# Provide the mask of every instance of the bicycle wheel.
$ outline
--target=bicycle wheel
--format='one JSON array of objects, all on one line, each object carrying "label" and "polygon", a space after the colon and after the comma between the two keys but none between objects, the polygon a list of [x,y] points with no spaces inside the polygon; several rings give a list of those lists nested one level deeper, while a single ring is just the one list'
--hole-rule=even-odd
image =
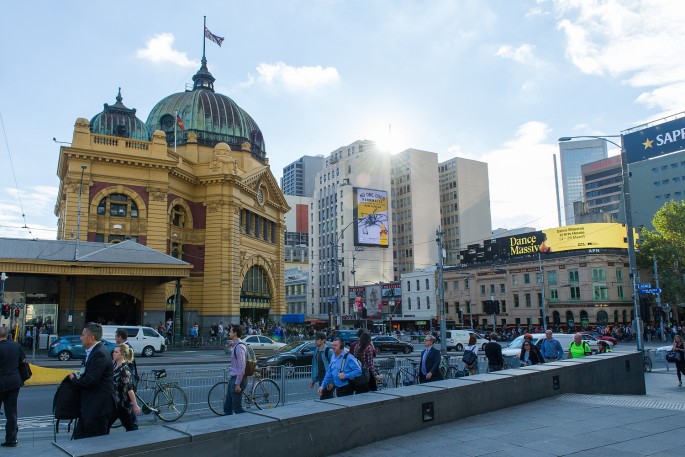
[{"label": "bicycle wheel", "polygon": [[280,388],[276,382],[270,379],[262,379],[256,383],[252,390],[251,396],[254,403],[259,410],[271,409],[277,407],[280,401]]},{"label": "bicycle wheel", "polygon": [[211,410],[214,413],[221,416],[225,415],[224,410],[224,405],[227,393],[228,393],[228,382],[223,381],[216,384],[210,389],[208,396],[208,403]]},{"label": "bicycle wheel", "polygon": [[[459,376],[460,370],[455,366],[450,366],[448,371],[449,377],[450,379],[454,379],[458,377],[461,377]],[[464,371],[466,372],[466,377],[469,373],[468,368],[465,367]]]},{"label": "bicycle wheel", "polygon": [[379,391],[388,389],[396,387],[395,386],[395,384],[393,380],[391,375],[387,373],[382,373],[381,376],[381,380],[377,382],[377,387]]},{"label": "bicycle wheel", "polygon": [[447,367],[443,365],[440,366],[440,371],[443,378],[444,379],[448,379],[449,372]]},{"label": "bicycle wheel", "polygon": [[168,422],[172,422],[182,417],[186,410],[188,402],[186,394],[183,389],[176,385],[170,384],[161,385],[155,394],[152,406],[157,410],[156,415],[162,420]]},{"label": "bicycle wheel", "polygon": [[647,355],[648,356],[644,356],[643,361],[644,367],[644,371],[647,372],[651,372],[652,370],[653,364],[651,358]]}]

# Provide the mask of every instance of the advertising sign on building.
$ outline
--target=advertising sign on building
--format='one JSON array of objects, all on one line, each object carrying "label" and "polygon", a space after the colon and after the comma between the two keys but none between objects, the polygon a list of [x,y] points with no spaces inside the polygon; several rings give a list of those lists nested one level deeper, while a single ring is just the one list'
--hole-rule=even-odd
[{"label": "advertising sign on building", "polygon": [[386,248],[389,246],[388,207],[388,195],[386,191],[361,188],[354,188],[354,217],[356,222],[355,239],[355,245],[381,247]]},{"label": "advertising sign on building", "polygon": [[627,133],[622,135],[623,146],[626,152],[626,156],[628,163],[634,163],[685,149],[685,117],[681,117],[673,120]]}]

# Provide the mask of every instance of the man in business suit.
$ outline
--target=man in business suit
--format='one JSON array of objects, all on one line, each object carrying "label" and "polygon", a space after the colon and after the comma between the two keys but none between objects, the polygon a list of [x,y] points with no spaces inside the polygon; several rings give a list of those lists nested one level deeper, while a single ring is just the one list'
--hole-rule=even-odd
[{"label": "man in business suit", "polygon": [[20,377],[18,367],[20,361],[26,358],[20,346],[16,343],[7,339],[9,330],[5,327],[0,327],[0,401],[4,406],[4,413],[6,418],[5,433],[5,441],[0,444],[3,447],[16,447],[18,429],[17,420],[18,416],[17,401],[20,388],[23,384]]},{"label": "man in business suit", "polygon": [[115,410],[115,396],[113,380],[113,364],[110,352],[106,348],[100,341],[102,337],[102,328],[100,324],[94,323],[87,323],[82,332],[81,339],[83,347],[86,351],[86,358],[83,363],[80,372],[70,374],[69,377],[74,386],[80,391],[81,402],[80,417],[74,432],[74,439],[78,439],[109,434],[109,417]]},{"label": "man in business suit", "polygon": [[440,353],[433,345],[437,339],[431,335],[427,335],[425,339],[425,348],[421,355],[421,361],[419,373],[419,379],[420,383],[430,382],[444,379],[440,370],[440,362],[441,358]]}]

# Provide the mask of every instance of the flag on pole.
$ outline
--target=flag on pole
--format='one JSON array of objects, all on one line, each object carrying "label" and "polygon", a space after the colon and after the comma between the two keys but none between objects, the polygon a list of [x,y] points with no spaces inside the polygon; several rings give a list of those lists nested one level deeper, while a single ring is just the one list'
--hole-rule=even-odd
[{"label": "flag on pole", "polygon": [[222,42],[224,41],[224,37],[220,37],[211,33],[207,27],[204,28],[205,37],[214,42],[221,47]]},{"label": "flag on pole", "polygon": [[178,126],[181,131],[183,131],[185,130],[183,121],[182,120],[180,117],[180,116],[177,115],[177,117],[176,121]]}]

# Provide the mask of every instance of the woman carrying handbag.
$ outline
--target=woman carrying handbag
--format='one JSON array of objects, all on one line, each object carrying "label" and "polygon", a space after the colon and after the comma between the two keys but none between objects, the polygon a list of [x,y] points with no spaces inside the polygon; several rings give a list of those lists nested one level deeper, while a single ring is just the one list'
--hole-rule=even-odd
[{"label": "woman carrying handbag", "polygon": [[685,345],[680,335],[676,335],[674,338],[674,343],[671,351],[675,352],[677,356],[675,362],[676,369],[676,373],[678,378],[678,385],[682,387],[682,382],[681,373],[685,375]]}]

